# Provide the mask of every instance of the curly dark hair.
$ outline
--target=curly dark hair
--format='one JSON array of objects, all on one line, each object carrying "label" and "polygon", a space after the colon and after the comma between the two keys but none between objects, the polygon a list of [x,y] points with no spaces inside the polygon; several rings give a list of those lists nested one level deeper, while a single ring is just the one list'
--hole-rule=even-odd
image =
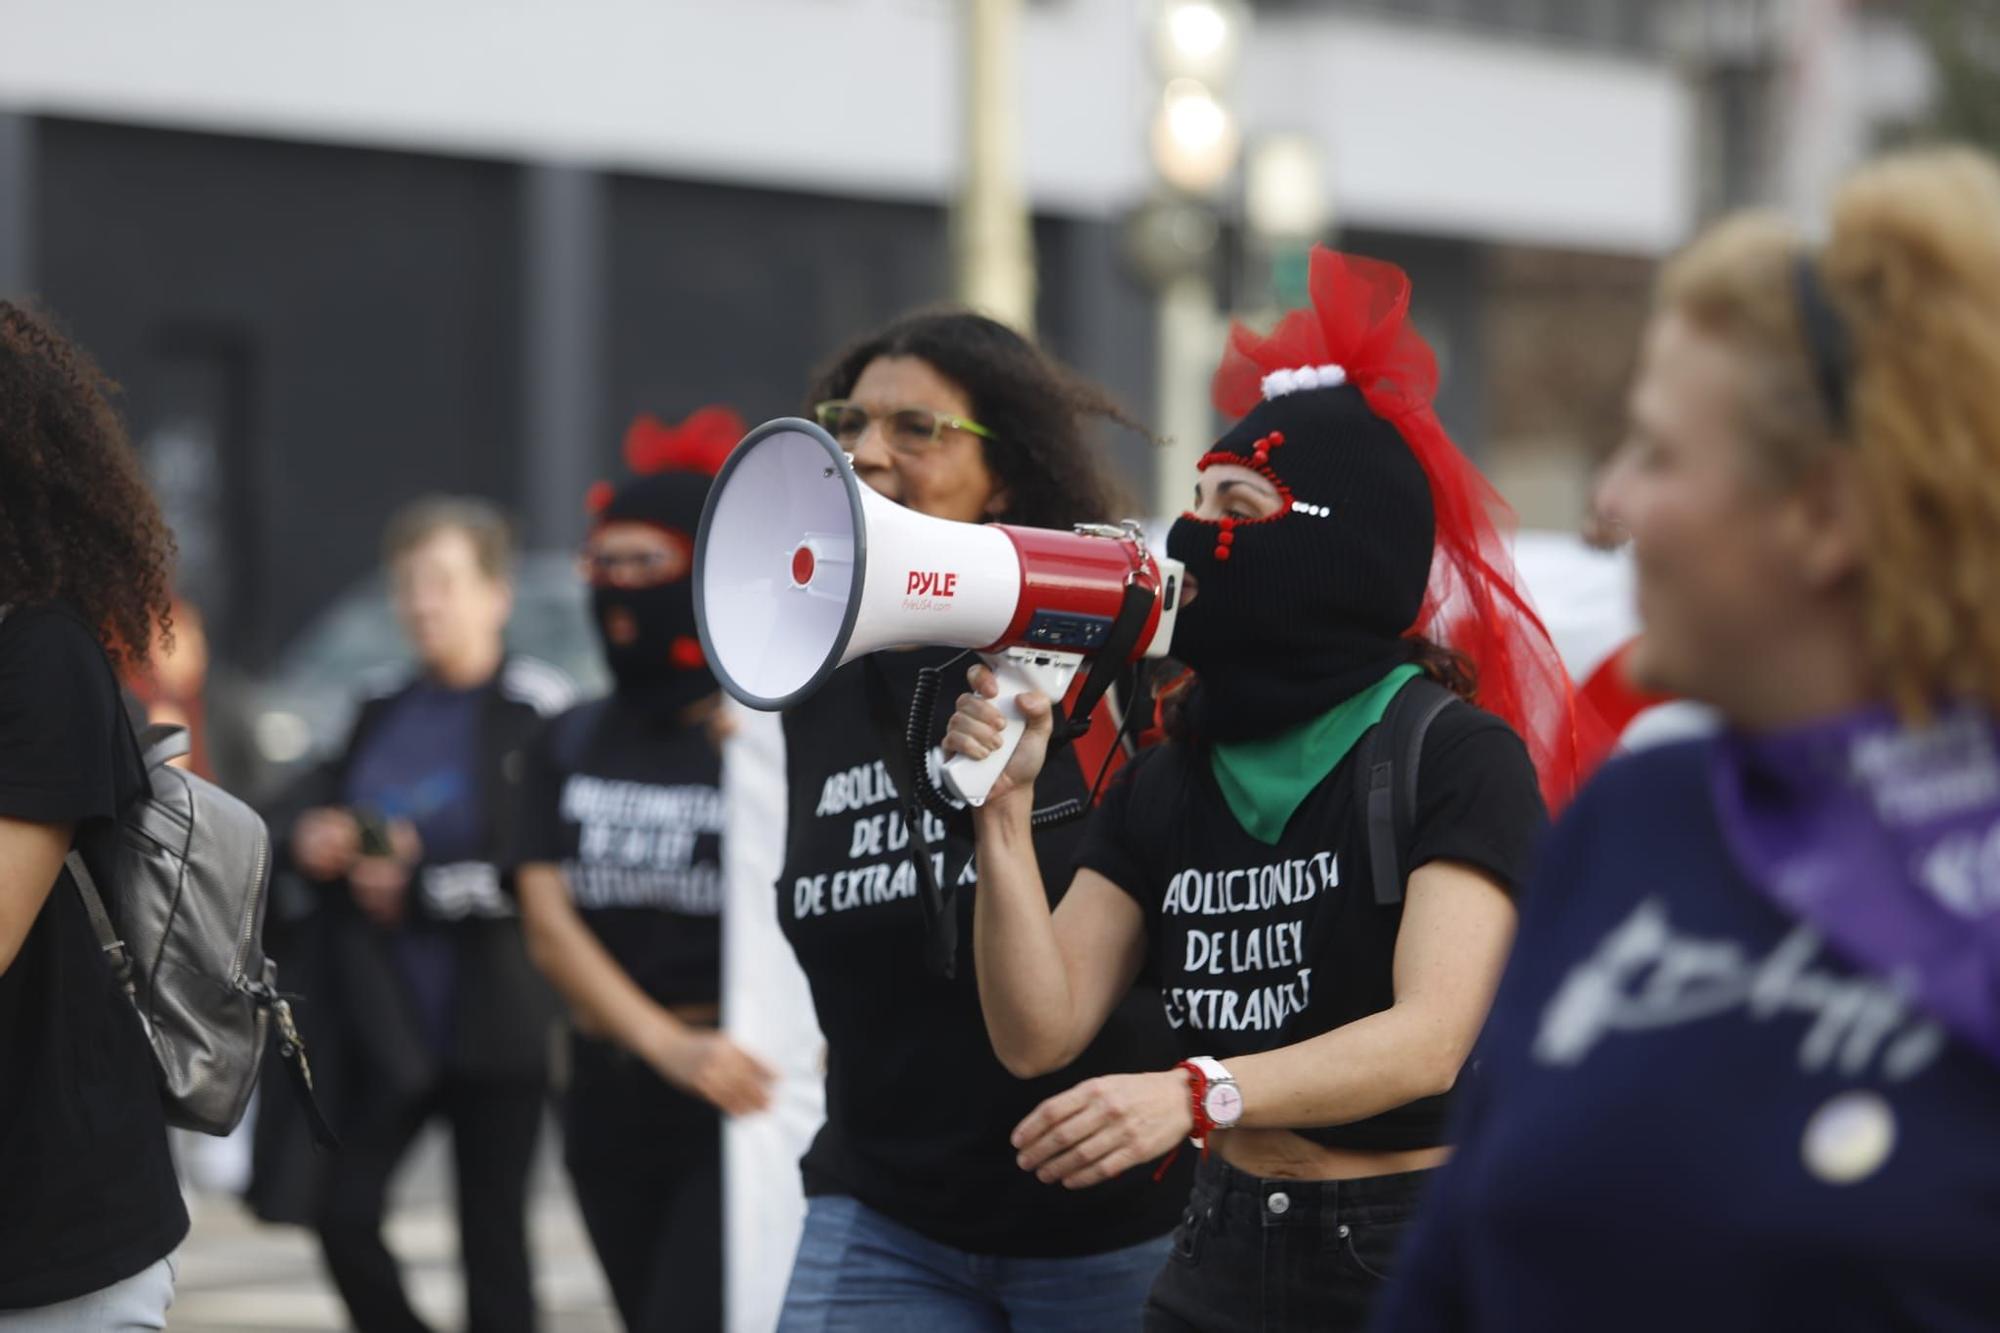
[{"label": "curly dark hair", "polygon": [[94,626],[113,659],[129,666],[146,662],[156,634],[171,636],[168,585],[175,544],[109,398],[117,389],[85,352],[62,334],[48,318],[12,302],[0,301],[0,603],[29,605],[64,600]]},{"label": "curly dark hair", "polygon": [[1035,527],[1067,528],[1077,523],[1108,521],[1118,517],[1124,498],[1086,439],[1086,419],[1096,417],[1148,434],[1108,393],[1059,364],[1027,339],[1001,323],[961,308],[935,308],[910,313],[845,347],[816,377],[807,404],[847,397],[867,366],[880,357],[908,356],[922,360],[967,393],[974,417],[994,434],[982,443],[986,462],[1009,499],[999,522]]}]

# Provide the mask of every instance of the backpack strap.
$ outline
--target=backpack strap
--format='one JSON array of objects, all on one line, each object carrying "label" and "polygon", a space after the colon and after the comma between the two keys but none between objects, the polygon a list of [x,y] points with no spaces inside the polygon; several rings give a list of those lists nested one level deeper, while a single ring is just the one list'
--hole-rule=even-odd
[{"label": "backpack strap", "polygon": [[1422,748],[1429,726],[1457,697],[1447,689],[1426,677],[1417,677],[1404,686],[1391,701],[1382,719],[1363,742],[1362,769],[1367,775],[1366,818],[1370,870],[1375,902],[1385,906],[1401,902],[1405,893],[1404,847],[1413,825]]},{"label": "backpack strap", "polygon": [[191,737],[187,728],[179,725],[155,723],[149,725],[137,736],[144,767],[148,772],[178,758],[188,755],[192,747]]},{"label": "backpack strap", "polygon": [[94,878],[80,852],[72,849],[65,858],[65,865],[82,901],[101,950],[106,956],[123,991],[130,997],[136,999],[133,965],[128,949],[111,919],[107,907]]}]

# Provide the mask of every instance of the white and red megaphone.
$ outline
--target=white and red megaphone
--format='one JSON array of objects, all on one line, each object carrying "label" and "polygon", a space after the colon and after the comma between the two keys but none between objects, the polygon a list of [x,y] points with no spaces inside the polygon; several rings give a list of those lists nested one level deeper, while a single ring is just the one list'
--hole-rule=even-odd
[{"label": "white and red megaphone", "polygon": [[709,665],[730,694],[753,709],[781,710],[812,694],[839,666],[881,649],[927,645],[977,649],[999,678],[1002,711],[1008,718],[1000,749],[980,761],[954,756],[941,765],[946,785],[960,800],[982,803],[1024,730],[1014,698],[1032,689],[1060,701],[1085,657],[1106,647],[1133,586],[1152,594],[1129,657],[1165,656],[1181,596],[1181,565],[1150,553],[1135,528],[1091,527],[1074,532],[939,520],[899,506],[857,481],[850,459],[823,429],[802,419],[778,419],[756,428],[730,453],[711,490],[696,541],[693,576],[697,624]]}]

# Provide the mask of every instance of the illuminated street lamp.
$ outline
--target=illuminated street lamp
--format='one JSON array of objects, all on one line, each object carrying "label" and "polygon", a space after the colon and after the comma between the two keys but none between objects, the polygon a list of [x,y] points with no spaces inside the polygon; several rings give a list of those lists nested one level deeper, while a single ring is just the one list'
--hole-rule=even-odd
[{"label": "illuminated street lamp", "polygon": [[1127,241],[1137,265],[1158,291],[1157,426],[1169,444],[1156,473],[1154,513],[1177,513],[1192,466],[1206,448],[1212,422],[1206,387],[1222,334],[1213,273],[1220,223],[1215,202],[1233,177],[1241,150],[1241,133],[1225,95],[1240,58],[1249,13],[1239,0],[1159,0],[1154,31],[1155,58],[1163,87],[1150,124],[1150,153],[1161,187],[1128,224]]},{"label": "illuminated street lamp", "polygon": [[1156,27],[1156,58],[1162,74],[1169,79],[1188,77],[1219,88],[1227,83],[1238,63],[1247,16],[1243,5],[1233,0],[1164,0]]},{"label": "illuminated street lamp", "polygon": [[[1322,145],[1311,136],[1302,134],[1271,134],[1259,138],[1251,147],[1245,159],[1244,218],[1247,256],[1253,266],[1251,291],[1265,280],[1279,310],[1307,304],[1310,246],[1323,239],[1332,221],[1327,199]],[[1261,278],[1255,274],[1255,266],[1262,266]]]},{"label": "illuminated street lamp", "polygon": [[1241,140],[1234,116],[1205,84],[1190,78],[1179,78],[1167,85],[1156,113],[1152,134],[1152,154],[1158,172],[1168,184],[1189,194],[1206,196],[1216,193],[1228,180],[1235,166]]}]

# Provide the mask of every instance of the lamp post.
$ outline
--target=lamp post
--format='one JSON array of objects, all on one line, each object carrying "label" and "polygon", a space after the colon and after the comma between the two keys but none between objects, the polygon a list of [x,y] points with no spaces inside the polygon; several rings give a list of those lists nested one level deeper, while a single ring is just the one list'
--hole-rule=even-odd
[{"label": "lamp post", "polygon": [[1254,267],[1247,285],[1254,293],[1249,300],[1267,300],[1276,311],[1301,307],[1309,301],[1308,278],[1311,245],[1324,239],[1333,219],[1327,201],[1321,144],[1307,134],[1279,133],[1262,136],[1250,147],[1245,160],[1244,225],[1248,263]]},{"label": "lamp post", "polygon": [[1030,215],[1022,173],[1019,47],[1020,0],[966,0],[964,48],[966,74],[965,177],[951,218],[957,294],[962,302],[1032,336],[1037,293]]},{"label": "lamp post", "polygon": [[1213,270],[1220,223],[1216,200],[1233,175],[1240,151],[1240,131],[1225,94],[1239,58],[1248,13],[1239,0],[1158,0],[1154,30],[1156,63],[1162,84],[1150,125],[1150,152],[1159,187],[1129,223],[1128,244],[1134,259],[1157,291],[1156,425],[1168,443],[1155,474],[1153,513],[1168,516],[1184,510],[1194,465],[1209,443],[1212,425],[1208,386],[1221,335]]}]

